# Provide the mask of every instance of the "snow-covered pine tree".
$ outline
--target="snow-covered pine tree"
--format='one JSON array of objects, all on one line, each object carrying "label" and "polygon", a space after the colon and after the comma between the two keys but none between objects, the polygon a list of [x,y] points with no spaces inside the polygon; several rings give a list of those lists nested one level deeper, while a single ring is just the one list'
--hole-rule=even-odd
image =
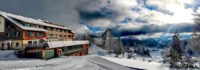
[{"label": "snow-covered pine tree", "polygon": [[194,19],[195,24],[193,28],[194,31],[192,35],[192,39],[190,39],[189,44],[190,42],[189,49],[192,50],[193,52],[196,51],[199,53],[200,56],[200,44],[199,46],[200,40],[200,14],[195,14],[196,17]]},{"label": "snow-covered pine tree", "polygon": [[182,61],[182,57],[184,53],[184,48],[182,44],[184,44],[180,42],[182,42],[180,39],[179,33],[177,31],[176,33],[175,31],[174,36],[172,36],[172,40],[170,44],[169,43],[169,48],[164,51],[163,55],[165,55],[163,57],[166,61],[166,58],[169,58],[168,61],[169,59],[170,67],[174,68],[178,68],[182,67],[182,64],[179,63]]}]

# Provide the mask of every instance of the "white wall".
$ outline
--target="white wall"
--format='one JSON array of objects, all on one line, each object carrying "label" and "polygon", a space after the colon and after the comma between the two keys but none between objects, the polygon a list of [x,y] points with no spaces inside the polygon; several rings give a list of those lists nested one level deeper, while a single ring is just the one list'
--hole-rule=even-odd
[{"label": "white wall", "polygon": [[0,16],[0,32],[4,32],[5,23],[5,19],[4,18]]}]

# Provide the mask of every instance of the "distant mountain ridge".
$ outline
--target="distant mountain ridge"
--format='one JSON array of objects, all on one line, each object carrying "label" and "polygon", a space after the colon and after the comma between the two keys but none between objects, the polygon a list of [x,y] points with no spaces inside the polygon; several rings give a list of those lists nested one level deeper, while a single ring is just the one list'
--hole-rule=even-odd
[{"label": "distant mountain ridge", "polygon": [[[139,45],[143,45],[147,47],[154,47],[161,48],[168,47],[169,44],[171,40],[171,36],[162,36],[159,38],[151,38],[143,39],[141,40],[133,37],[129,38],[123,38],[121,39],[123,43],[124,47],[125,46],[129,43],[130,43],[130,45],[134,47],[134,46]],[[185,47],[187,44],[187,40],[191,38],[191,35],[181,35],[181,39],[184,43]]]}]

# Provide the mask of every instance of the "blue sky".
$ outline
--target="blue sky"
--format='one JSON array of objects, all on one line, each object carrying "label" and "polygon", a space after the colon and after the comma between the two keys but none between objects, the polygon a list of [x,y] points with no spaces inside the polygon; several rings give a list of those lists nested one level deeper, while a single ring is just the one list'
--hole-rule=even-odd
[{"label": "blue sky", "polygon": [[23,15],[24,16],[35,18],[39,18],[51,21],[60,24],[62,24],[73,30],[77,33],[84,34],[92,33],[101,32],[108,28],[109,28],[113,29],[114,33],[117,33],[123,35],[142,35],[149,34],[156,35],[152,33],[161,33],[159,32],[165,33],[169,32],[173,33],[173,31],[186,32],[191,32],[192,30],[192,25],[194,24],[193,20],[194,16],[192,14],[196,13],[200,13],[200,1],[198,0],[61,0],[57,1],[53,0],[19,0],[21,1],[13,0],[1,0],[0,3],[0,10],[6,12]]}]

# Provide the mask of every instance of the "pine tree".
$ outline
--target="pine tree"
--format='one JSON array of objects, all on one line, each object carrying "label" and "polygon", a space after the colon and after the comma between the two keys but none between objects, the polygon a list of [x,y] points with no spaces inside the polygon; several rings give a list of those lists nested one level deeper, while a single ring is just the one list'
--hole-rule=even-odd
[{"label": "pine tree", "polygon": [[180,39],[179,33],[175,32],[174,37],[173,35],[171,43],[170,48],[171,46],[170,53],[170,60],[169,61],[171,65],[171,67],[174,67],[177,68],[182,66],[178,65],[178,61],[179,63],[182,59],[182,57],[184,53],[184,49]]}]

